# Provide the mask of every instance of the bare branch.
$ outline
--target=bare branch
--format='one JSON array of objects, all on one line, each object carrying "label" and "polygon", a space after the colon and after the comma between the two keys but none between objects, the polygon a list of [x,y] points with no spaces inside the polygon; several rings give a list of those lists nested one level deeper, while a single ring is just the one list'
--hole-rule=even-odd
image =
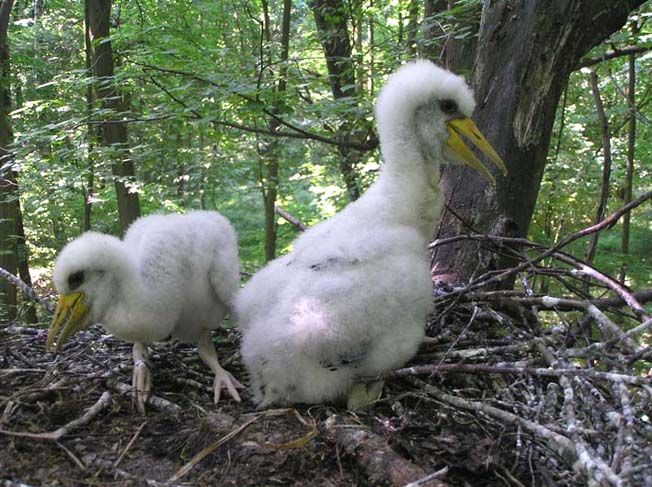
[{"label": "bare branch", "polygon": [[591,57],[586,57],[580,60],[574,70],[578,70],[585,67],[589,67],[616,58],[633,54],[641,54],[652,50],[652,46],[626,46],[626,47],[614,49],[606,52],[599,56]]}]

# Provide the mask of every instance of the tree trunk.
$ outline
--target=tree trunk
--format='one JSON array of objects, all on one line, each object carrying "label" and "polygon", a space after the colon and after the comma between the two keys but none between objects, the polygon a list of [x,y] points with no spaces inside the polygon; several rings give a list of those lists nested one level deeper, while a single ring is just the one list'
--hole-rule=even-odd
[{"label": "tree trunk", "polygon": [[[627,97],[629,114],[628,129],[627,162],[626,175],[623,196],[623,204],[627,204],[632,201],[636,134],[636,99],[635,95],[636,83],[636,53],[631,53],[628,57],[628,88]],[[629,255],[630,223],[631,216],[629,212],[623,216],[621,239],[621,252],[625,255]],[[628,265],[624,263],[621,268],[619,274],[619,281],[624,282]],[[632,32],[635,39],[638,34],[638,26],[635,21],[632,25]]]},{"label": "tree trunk", "polygon": [[[86,112],[89,122],[87,125],[87,157],[88,171],[84,195],[84,214],[82,227],[83,231],[89,231],[91,228],[92,208],[94,193],[94,148],[98,139],[101,135],[96,126],[91,122],[94,102],[93,89],[92,83],[88,83],[86,89]],[[85,18],[84,22],[85,38],[85,65],[88,77],[92,77],[92,46],[90,34],[89,19],[89,7],[88,2],[85,2]]]},{"label": "tree trunk", "polygon": [[[349,6],[341,0],[313,0],[310,4],[312,9],[317,29],[318,38],[324,50],[329,76],[329,82],[334,100],[352,107],[356,88],[355,69],[352,58],[352,45],[350,41],[348,28],[349,18]],[[345,184],[349,201],[358,199],[361,193],[356,166],[361,157],[360,153],[351,149],[348,144],[363,141],[366,137],[367,130],[360,130],[356,127],[355,120],[349,115],[345,115],[342,124],[338,127],[337,136],[343,143],[338,146],[339,159],[339,169]]]},{"label": "tree trunk", "polygon": [[[611,140],[608,122],[599,90],[597,75],[593,70],[590,75],[590,83],[596,106],[596,110],[600,126],[603,154],[603,170],[600,196],[595,218],[594,223],[597,224],[604,219],[609,192],[609,185],[612,165],[611,146]],[[587,263],[591,264],[595,256],[600,232],[595,232],[591,236],[586,256]]]},{"label": "tree trunk", "polygon": [[[261,182],[263,190],[263,197],[265,225],[264,229],[265,237],[264,242],[265,258],[268,262],[276,257],[277,226],[276,221],[275,208],[279,185],[279,159],[281,146],[278,138],[273,138],[260,148],[261,166]],[[281,31],[281,49],[279,63],[278,83],[275,89],[276,95],[272,109],[274,113],[278,113],[283,103],[282,99],[287,91],[287,65],[289,57],[289,48],[291,9],[291,0],[283,0],[283,9]],[[267,1],[263,1],[264,19],[263,34],[267,45],[271,46],[272,38],[269,11],[269,5]],[[270,132],[276,132],[280,126],[278,120],[274,118],[270,118],[268,125]],[[272,66],[272,53],[268,50],[268,65]]]},{"label": "tree trunk", "polygon": [[[33,287],[29,267],[29,257],[24,228],[21,207],[18,199],[17,204],[16,235],[18,267],[18,275],[30,288]],[[24,299],[23,304],[25,311],[23,315],[23,319],[26,323],[33,324],[38,323],[38,317],[36,311],[36,306],[34,302]]]},{"label": "tree trunk", "polygon": [[[12,141],[12,134],[8,114],[10,110],[10,72],[7,36],[13,0],[1,0],[0,5],[0,266],[13,274],[17,274],[18,262],[17,239],[17,226],[19,211],[18,202],[19,195],[16,174],[13,165],[13,154],[9,148]],[[17,296],[15,287],[4,280],[0,280],[0,302],[5,312],[3,317],[10,321],[16,319],[17,305]]]},{"label": "tree trunk", "polygon": [[[645,0],[555,0],[541,1],[495,0],[484,4],[473,76],[477,105],[474,117],[478,125],[504,160],[509,170],[508,177],[497,176],[497,186],[491,188],[478,172],[459,166],[445,168],[442,178],[445,200],[451,210],[444,213],[437,236],[444,237],[466,232],[469,228],[492,235],[525,237],[530,223],[546,161],[556,109],[562,92],[570,74],[582,56],[606,37],[623,26],[630,12],[642,4]],[[476,243],[462,242],[458,245],[440,247],[432,259],[437,263],[434,272],[444,279],[456,282],[466,282],[474,273],[507,266],[509,262],[481,250]],[[510,287],[511,281],[502,284]]]},{"label": "tree trunk", "polygon": [[110,111],[112,119],[105,120],[101,125],[102,141],[105,145],[115,150],[112,172],[114,177],[120,222],[123,235],[130,223],[140,216],[140,210],[138,194],[134,187],[134,163],[130,157],[127,142],[127,127],[116,115],[122,111],[122,102],[114,83],[114,62],[109,34],[111,7],[111,0],[87,0],[89,36],[91,42],[94,73],[96,77],[95,88],[97,99],[101,100],[103,108]]},{"label": "tree trunk", "polygon": [[478,32],[481,13],[478,9],[482,7],[478,4],[466,2],[461,6],[461,0],[426,0],[424,17],[429,28],[424,32],[425,44],[423,51],[424,56],[442,66],[457,73],[466,75],[470,73],[472,69],[478,40],[477,36],[469,35],[463,38],[457,38],[458,32],[451,29],[447,31],[443,27],[447,24],[438,19],[443,15],[452,16],[448,11],[454,8],[464,8],[464,18],[454,18],[455,24],[459,23],[474,32]]},{"label": "tree trunk", "polygon": [[421,2],[414,0],[410,0],[408,7],[408,13],[407,36],[406,40],[407,46],[408,59],[412,59],[416,57],[417,53],[417,40],[418,21],[420,8],[419,7]]}]

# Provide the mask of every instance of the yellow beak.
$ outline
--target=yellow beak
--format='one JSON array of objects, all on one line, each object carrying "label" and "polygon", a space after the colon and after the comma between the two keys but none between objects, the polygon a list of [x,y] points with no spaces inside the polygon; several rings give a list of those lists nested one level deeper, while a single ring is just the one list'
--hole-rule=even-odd
[{"label": "yellow beak", "polygon": [[493,163],[500,168],[505,176],[508,174],[507,168],[502,160],[474,123],[470,118],[454,119],[447,123],[449,135],[447,141],[448,147],[459,157],[459,161],[475,169],[488,179],[491,184],[495,184],[495,180],[493,176],[474,154],[465,144],[461,136],[462,135],[468,140],[484,154],[488,156]]},{"label": "yellow beak", "polygon": [[58,351],[65,342],[67,338],[75,333],[88,327],[90,323],[88,318],[89,310],[84,301],[84,293],[75,292],[61,295],[57,304],[55,315],[49,330],[45,349],[49,351],[60,329],[59,337],[56,340],[56,346],[55,351]]}]

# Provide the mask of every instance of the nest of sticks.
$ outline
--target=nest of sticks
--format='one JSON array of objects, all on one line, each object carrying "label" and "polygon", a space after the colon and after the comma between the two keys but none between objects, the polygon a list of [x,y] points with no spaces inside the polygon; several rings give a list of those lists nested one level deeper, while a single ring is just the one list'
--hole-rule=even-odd
[{"label": "nest of sticks", "polygon": [[[46,329],[9,324],[0,329],[0,426],[0,480],[6,485],[77,485],[84,483],[123,485],[383,485],[401,486],[488,485],[603,486],[652,485],[652,397],[650,332],[652,321],[644,303],[652,301],[652,290],[633,291],[606,274],[563,251],[565,244],[616,222],[618,213],[611,221],[571,235],[551,249],[526,240],[474,235],[455,237],[475,240],[484,251],[510,254],[514,266],[480,276],[461,288],[438,283],[434,291],[435,312],[428,325],[429,341],[405,368],[385,373],[385,390],[376,402],[356,412],[347,411],[339,404],[256,411],[245,391],[242,405],[229,400],[213,406],[210,391],[212,378],[191,346],[157,343],[152,356],[154,387],[146,416],[139,416],[130,404],[131,348],[93,327],[56,356],[43,351]],[[224,365],[243,381],[247,379],[239,359],[237,330],[220,331],[217,349]],[[516,290],[496,290],[491,287],[504,279],[515,279]],[[431,247],[450,244],[453,239],[432,242]]]}]

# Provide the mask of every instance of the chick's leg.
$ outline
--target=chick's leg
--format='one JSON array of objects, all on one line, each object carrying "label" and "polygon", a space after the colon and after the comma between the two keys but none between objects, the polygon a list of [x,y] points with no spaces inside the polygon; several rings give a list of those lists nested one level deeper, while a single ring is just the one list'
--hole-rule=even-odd
[{"label": "chick's leg", "polygon": [[214,402],[218,403],[221,393],[222,387],[225,387],[232,398],[240,403],[241,399],[236,389],[243,387],[231,374],[220,366],[214,346],[211,339],[211,334],[210,330],[205,330],[200,337],[198,344],[198,351],[201,358],[211,369],[215,373],[214,388]]},{"label": "chick's leg", "polygon": [[347,399],[347,409],[351,411],[357,410],[369,405],[381,397],[384,381],[379,380],[368,383],[355,383],[349,393]]},{"label": "chick's leg", "polygon": [[148,350],[146,345],[142,343],[136,342],[133,347],[133,355],[134,365],[132,383],[132,400],[139,412],[145,414],[145,405],[151,389],[151,376],[147,366],[148,356]]}]

